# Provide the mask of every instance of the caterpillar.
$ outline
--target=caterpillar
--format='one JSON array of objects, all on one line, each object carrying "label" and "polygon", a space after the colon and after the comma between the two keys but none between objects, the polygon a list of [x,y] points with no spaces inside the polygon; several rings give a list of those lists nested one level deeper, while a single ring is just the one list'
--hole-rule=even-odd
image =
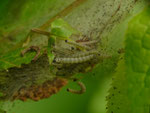
[{"label": "caterpillar", "polygon": [[99,40],[87,41],[83,41],[79,42],[77,39],[76,43],[77,42],[83,45],[88,45],[95,44],[99,42]]},{"label": "caterpillar", "polygon": [[78,86],[79,85],[81,89],[80,90],[76,90],[68,88],[67,87],[67,91],[75,94],[84,94],[82,93],[86,92],[86,88],[84,84],[81,82],[77,82]]},{"label": "caterpillar", "polygon": [[90,50],[91,48],[85,45],[74,42],[73,41],[65,40],[65,42],[71,45],[73,45],[81,49],[83,49]]},{"label": "caterpillar", "polygon": [[54,62],[61,63],[70,63],[71,64],[76,63],[80,63],[88,61],[94,58],[95,55],[93,54],[89,55],[80,57],[72,57],[68,58],[70,57],[66,58],[63,58],[55,57]]}]

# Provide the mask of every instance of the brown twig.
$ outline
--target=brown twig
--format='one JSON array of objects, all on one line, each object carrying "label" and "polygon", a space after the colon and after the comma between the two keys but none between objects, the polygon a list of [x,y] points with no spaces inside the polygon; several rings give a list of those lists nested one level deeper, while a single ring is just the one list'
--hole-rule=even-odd
[{"label": "brown twig", "polygon": [[38,57],[40,54],[40,48],[37,46],[30,46],[30,47],[26,49],[21,52],[21,55],[24,56],[24,54],[28,52],[29,51],[33,50],[36,51],[36,54],[34,58],[33,57],[33,61],[36,61]]}]

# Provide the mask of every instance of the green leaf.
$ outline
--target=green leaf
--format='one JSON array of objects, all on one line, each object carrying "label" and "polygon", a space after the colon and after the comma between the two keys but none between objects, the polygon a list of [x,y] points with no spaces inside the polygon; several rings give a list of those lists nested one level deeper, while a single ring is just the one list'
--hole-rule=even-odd
[{"label": "green leaf", "polygon": [[0,113],[6,113],[6,111],[5,111],[1,109],[0,108]]},{"label": "green leaf", "polygon": [[[0,70],[7,69],[13,67],[20,67],[22,63],[23,64],[25,63],[26,64],[31,62],[31,60],[26,57],[24,57],[21,62],[21,56],[19,59],[19,52],[17,58],[15,51],[19,51],[15,49],[22,48],[22,45],[25,41],[29,32],[32,28],[36,28],[40,26],[45,26],[47,26],[43,28],[43,30],[50,27],[50,23],[49,20],[55,15],[68,5],[72,1],[66,1],[52,0],[53,1],[46,0],[43,2],[42,0],[34,1],[21,1],[17,0],[13,1],[8,0],[4,1],[1,1],[0,8],[0,14],[1,12],[0,19],[0,66]],[[61,27],[56,34],[59,36],[59,31],[61,28],[62,30],[63,36],[67,37],[71,34],[75,32],[72,27],[70,27],[68,23],[67,23],[61,19],[57,19],[59,20],[54,21],[54,27]],[[45,42],[42,37],[38,36],[34,36],[32,37],[31,38],[31,44],[29,44],[29,46],[36,45],[44,45],[45,47]],[[10,54],[8,53],[12,53],[12,58],[8,58],[6,59],[2,56],[6,56]],[[39,39],[38,41],[34,41],[34,38]],[[55,10],[48,10],[52,8]],[[52,7],[56,6],[56,9]],[[48,20],[48,24],[45,22]],[[41,25],[44,23],[46,23],[47,24]],[[60,32],[60,36],[62,36],[62,35]],[[8,15],[7,11],[8,12],[10,13]],[[62,7],[62,3],[64,4]],[[13,53],[14,51],[14,55],[13,57]],[[32,3],[37,2],[34,4]],[[31,56],[33,57],[32,53]]]},{"label": "green leaf", "polygon": [[[102,38],[105,32],[108,34],[115,24],[116,25],[122,18],[127,16],[125,15],[131,10],[133,6],[136,1],[134,0],[128,0],[124,1],[116,0],[108,0],[107,2],[103,2],[103,0],[88,0],[86,3],[69,15],[64,18],[69,24],[77,29],[92,39],[97,39],[97,38],[109,40],[105,38]],[[2,50],[11,50],[10,48],[16,47],[16,44],[20,44],[21,40],[25,38],[30,29],[40,26],[59,11],[70,4],[73,0],[60,1],[60,0],[30,0],[23,6],[21,14],[17,17],[20,17],[11,19],[9,15],[7,17],[8,11],[12,15],[19,9],[16,10],[15,5],[17,7],[17,0],[13,1],[9,0],[10,1],[9,6],[13,6],[7,11],[8,4],[3,5],[7,7],[1,12],[5,11],[6,15],[3,18],[3,20],[12,20],[14,21],[7,21],[3,23],[9,23],[7,27],[10,29],[6,32],[3,25],[2,31],[3,31],[2,35],[11,33],[10,31],[17,26],[22,27],[26,27],[21,30],[17,36],[12,35],[17,40],[10,41],[9,45],[7,40],[5,42],[3,37],[1,42],[0,40],[0,53],[6,53]],[[17,89],[19,85],[20,86],[24,85],[24,81],[28,81],[27,85],[31,83],[34,78],[38,79],[40,81],[49,80],[47,79],[53,78],[50,72],[48,63],[46,57],[41,57],[40,62],[37,66],[36,63],[32,63],[20,69],[15,69],[13,68],[9,70],[8,74],[11,75],[7,78],[13,83],[8,84],[9,81],[1,87],[8,85],[9,88],[13,90],[13,88]],[[108,72],[107,76],[111,70],[112,72],[115,66],[116,60],[112,59],[101,65],[105,65],[100,71]],[[112,51],[115,48],[114,45],[117,46],[117,50],[122,42],[121,43],[120,38],[116,38],[115,36],[114,41],[110,41],[109,47]],[[86,106],[81,106],[87,104],[88,102],[84,100],[86,98],[80,100],[85,104],[79,104],[82,109],[76,109],[80,112],[88,112],[83,108],[89,108]],[[55,98],[54,100],[55,103],[59,104],[61,99],[64,99],[63,103],[60,107],[66,104],[66,100],[70,100],[67,95],[66,99],[62,94],[56,103]],[[36,40],[33,40],[33,44],[37,44],[37,41],[42,42],[44,38],[36,35]],[[48,112],[53,110],[51,109],[55,109],[55,104],[52,104],[50,108],[48,104],[44,104],[48,106],[45,110]],[[45,112],[42,108],[36,106],[36,112]],[[30,111],[21,110],[21,112],[34,112],[33,105]],[[111,55],[112,52],[116,53],[115,49],[113,52],[108,50],[108,46],[105,46],[106,50],[103,51],[109,51]],[[76,110],[72,110],[72,106],[70,109],[63,109],[65,110],[69,110],[68,112],[76,112]],[[94,90],[90,91],[92,93],[96,88],[93,84],[88,86],[94,88]],[[80,2],[85,0],[78,0],[73,7],[80,3]],[[100,73],[95,73],[101,78],[102,73],[98,72]],[[2,46],[8,43],[9,47]],[[11,91],[6,89],[4,90],[9,93]],[[66,112],[61,109],[58,109],[62,112]],[[74,103],[74,106],[78,105],[78,103]],[[50,26],[51,25],[46,23],[46,26]],[[88,95],[86,97],[90,98],[90,96],[87,92]],[[67,32],[63,34],[70,34],[72,34]],[[11,13],[12,8],[13,10],[14,13]],[[18,79],[16,83],[16,75]],[[89,84],[91,84],[91,80],[89,80]],[[59,112],[58,110],[53,112]],[[110,70],[107,69],[109,66]],[[18,110],[14,112],[19,112],[17,107]],[[70,12],[70,7],[68,8]],[[2,17],[4,15],[1,13]],[[30,106],[32,104],[27,104]],[[109,62],[112,61],[112,64]],[[24,75],[26,76],[24,79]],[[81,98],[84,96],[80,96]],[[92,82],[95,83],[95,81]],[[66,96],[66,90],[65,93]],[[76,97],[79,98],[79,96]],[[57,16],[58,17],[61,15]],[[18,30],[13,30],[16,31]],[[64,103],[65,100],[65,104]]]},{"label": "green leaf", "polygon": [[126,32],[125,51],[124,58],[118,65],[117,71],[115,75],[115,79],[113,80],[112,87],[109,92],[110,92],[109,96],[107,97],[108,103],[108,113],[148,113],[150,108],[150,79],[150,43],[149,45],[150,39],[150,13],[149,15],[150,10],[150,6],[147,8],[129,22],[127,33]]},{"label": "green leaf", "polygon": [[[1,22],[0,20],[0,70],[9,69],[7,68],[16,67],[21,67],[22,64],[27,64],[31,62],[31,60],[35,54],[30,52],[26,55],[29,57],[20,57],[21,51],[22,50],[17,48],[22,48],[22,44],[23,44],[30,30],[33,28],[39,27],[39,25],[42,25],[45,21],[50,19],[60,11],[60,8],[56,8],[55,10],[47,12],[49,8],[50,9],[54,7],[54,6],[60,6],[62,2],[58,0],[55,0],[51,1],[47,0],[43,2],[42,0],[34,1],[28,1],[22,0],[24,1],[17,0],[13,1],[8,0],[4,1],[1,1],[0,6],[0,14],[1,12],[0,18]],[[32,40],[35,36],[38,39],[38,37],[34,35],[31,40],[31,44],[28,46],[32,45],[36,45],[40,44],[46,46],[42,43],[45,42],[42,40],[43,38],[36,41],[34,41],[34,39],[32,44]],[[61,7],[62,8],[66,7],[70,2],[68,1],[67,0],[66,4]],[[37,2],[34,4],[32,3]],[[59,4],[57,4],[58,1]],[[11,56],[9,55],[10,53],[11,55]],[[49,14],[51,15],[46,15]],[[49,27],[51,26],[46,26]],[[37,10],[38,8],[38,12]],[[8,13],[9,11],[9,15]]]},{"label": "green leaf", "polygon": [[11,51],[4,55],[0,56],[0,71],[3,70],[5,70],[12,67],[19,67],[20,68],[22,64],[27,64],[31,62],[36,53],[34,52],[30,52],[26,53],[22,58],[21,53],[21,51],[24,49],[21,48],[19,48],[13,51]]},{"label": "green leaf", "polygon": [[[7,53],[7,52],[15,49],[21,46],[30,30],[34,28],[37,28],[47,21],[49,20],[59,12],[71,3],[72,3],[72,0],[71,1],[67,0],[68,1],[52,0],[31,0],[33,1],[27,0],[13,0],[15,1],[7,0],[1,0],[0,3],[0,46],[0,56],[3,54]],[[47,25],[47,27],[50,27],[50,25]],[[42,42],[42,41],[43,40],[39,41]]]},{"label": "green leaf", "polygon": [[77,30],[73,29],[68,23],[63,20],[64,19],[58,18],[60,19],[57,19],[51,23],[51,33],[54,35],[58,36],[58,38],[61,37],[65,38],[69,38],[72,34],[77,34]]}]

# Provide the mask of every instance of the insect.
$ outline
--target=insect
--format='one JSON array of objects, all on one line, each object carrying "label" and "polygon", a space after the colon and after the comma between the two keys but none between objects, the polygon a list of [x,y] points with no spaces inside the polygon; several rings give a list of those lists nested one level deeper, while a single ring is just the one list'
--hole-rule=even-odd
[{"label": "insect", "polygon": [[[80,49],[81,50],[88,50],[89,48],[88,46],[78,43],[75,41],[69,38],[73,35],[76,34],[81,34],[78,31],[71,27],[68,23],[63,20],[63,19],[60,18],[55,20],[51,23],[51,30],[50,32],[38,29],[32,29],[30,35],[29,33],[28,37],[31,37],[32,33],[34,33],[44,35],[48,37],[48,49],[49,47],[48,53],[52,55],[53,56],[52,54],[52,50],[56,43],[56,40],[63,40],[68,44],[75,46],[75,47]],[[34,61],[37,60],[39,53],[40,49],[37,47],[33,46],[29,48],[28,48],[23,51],[22,52],[22,57],[27,51],[31,50],[35,50],[36,51],[38,55],[36,55],[33,59]],[[50,62],[50,63],[55,59],[53,58],[55,57],[51,57]]]},{"label": "insect", "polygon": [[85,85],[81,82],[80,81],[76,83],[80,86],[81,89],[79,90],[75,90],[68,88],[67,91],[75,94],[83,94],[86,90],[86,89]]},{"label": "insect", "polygon": [[93,55],[90,55],[81,57],[76,57],[72,58],[74,57],[70,58],[57,58],[57,56],[54,60],[58,63],[71,63],[69,64],[74,63],[81,63],[89,60],[93,58],[95,56]]},{"label": "insect", "polygon": [[[52,22],[50,27],[51,29],[50,31],[46,31],[39,29],[32,29],[30,35],[29,33],[28,37],[32,37],[33,32],[34,33],[44,35],[48,37],[48,42],[47,51],[49,59],[49,62],[52,67],[54,62],[55,63],[66,64],[64,63],[72,64],[82,63],[88,61],[89,61],[94,58],[94,56],[99,52],[91,50],[90,51],[90,47],[84,44],[80,43],[79,43],[75,41],[70,38],[73,35],[80,35],[80,32],[79,32],[73,28],[66,22],[62,19],[60,18],[58,19],[57,19]],[[68,44],[73,46],[81,52],[79,53],[75,53],[70,55],[70,57],[62,58],[63,57],[58,57],[54,54],[56,54],[57,54],[57,49],[54,53],[53,48],[54,50],[56,43],[57,45],[57,41],[61,40]],[[37,52],[36,56],[32,59],[35,61],[36,61],[40,54],[40,50],[38,46],[32,46],[22,51],[22,56],[27,52],[31,50],[33,50]],[[77,91],[70,89],[66,90],[72,93],[80,94],[85,92],[86,89],[82,82],[77,82],[80,87],[81,87],[81,91]]]},{"label": "insect", "polygon": [[64,64],[62,63],[66,64],[68,63],[69,64],[80,63],[88,61],[94,58],[98,53],[98,51],[95,51],[91,50],[91,51],[79,53],[74,54],[70,55],[67,57],[55,57],[54,61],[57,63],[61,63]]}]

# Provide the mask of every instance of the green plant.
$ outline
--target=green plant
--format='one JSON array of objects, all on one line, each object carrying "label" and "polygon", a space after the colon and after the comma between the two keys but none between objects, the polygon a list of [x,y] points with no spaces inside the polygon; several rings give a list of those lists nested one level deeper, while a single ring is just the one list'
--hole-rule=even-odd
[{"label": "green plant", "polygon": [[[149,13],[148,15],[149,7],[131,21],[129,24],[128,30],[126,34],[125,53],[121,55],[116,52],[124,47],[123,33],[127,28],[122,24],[123,20],[127,20],[126,25],[128,22],[127,16],[133,13],[129,13],[134,7],[136,3],[140,6],[136,9],[142,10],[146,5],[147,1],[137,0],[128,0],[124,1],[116,0],[109,0],[104,2],[100,1],[77,0],[68,6],[72,1],[70,0],[63,1],[55,0],[50,1],[48,0],[26,1],[18,2],[18,0],[12,2],[8,0],[0,4],[1,19],[0,26],[0,91],[2,94],[0,98],[2,102],[6,103],[5,100],[13,100],[20,99],[24,101],[28,99],[36,100],[36,101],[50,96],[56,93],[71,79],[82,76],[89,75],[89,80],[93,73],[99,76],[99,80],[105,76],[111,75],[116,69],[115,77],[112,84],[112,87],[109,92],[109,96],[107,97],[108,103],[108,113],[125,113],[129,111],[143,113],[144,110],[147,110],[147,106],[149,106],[148,93],[149,92],[148,77],[149,71],[148,71],[149,59],[148,61],[149,53],[148,49],[149,47],[149,39],[148,30],[145,34],[145,29],[148,29],[148,25]],[[82,42],[88,42],[87,40],[96,40],[100,43],[90,46],[100,52],[101,57],[97,57],[93,60],[88,60],[88,62],[77,62],[74,64],[68,64],[56,65],[51,66],[53,60],[55,55],[52,54],[52,45],[58,41],[59,52],[55,56],[63,54],[67,56],[71,55],[69,50],[73,45],[69,46],[58,40],[57,41],[59,33],[64,36],[65,40],[73,34],[72,28],[67,29],[67,32],[56,32],[62,29],[52,31],[56,37],[50,38],[55,40],[47,41],[47,37],[36,34],[28,35],[31,29],[38,28],[44,31],[49,31],[53,24],[57,26],[57,22],[58,18],[63,18],[58,26],[66,21],[64,25],[71,26],[80,32],[74,37],[76,41]],[[40,47],[42,51],[36,62],[32,62],[32,60],[36,54],[33,50],[27,53],[22,58],[20,54],[24,49],[24,45],[29,47],[33,45]],[[89,85],[93,87],[90,93],[87,93],[88,96],[82,97],[80,102],[73,105],[83,106],[82,102],[82,98],[87,98],[84,104],[87,108],[87,99],[91,97],[88,94],[92,94],[98,85],[94,81],[92,86],[89,81]],[[83,52],[84,48],[76,43],[75,52]],[[81,33],[86,36],[86,40],[80,39],[78,35]],[[46,42],[50,42],[48,48],[48,53],[45,53],[45,46],[49,44]],[[118,25],[122,26],[116,32],[113,28]],[[86,112],[81,107],[77,112]],[[80,7],[76,8],[80,3],[84,3]],[[61,52],[61,47],[64,48],[65,52]],[[115,34],[121,34],[121,36],[112,35]],[[38,95],[38,94],[41,90],[44,91]],[[132,64],[130,64],[130,59],[132,59]],[[132,88],[129,86],[132,82]],[[76,112],[76,111],[71,110],[72,113]],[[10,8],[6,9],[9,4]],[[139,43],[143,44],[142,48]],[[48,9],[54,9],[50,11],[50,13]],[[11,12],[7,16],[7,12]],[[131,55],[135,53],[135,57]],[[29,97],[25,95],[29,93]],[[60,95],[60,99],[64,99]],[[139,20],[142,21],[142,26]],[[26,38],[27,35],[31,38]],[[138,10],[134,12],[137,14]],[[143,63],[142,61],[138,59],[143,59]],[[134,69],[136,73],[132,72]],[[77,77],[73,75],[78,74]],[[116,64],[119,62],[118,67]],[[16,10],[18,14],[15,14]],[[109,32],[113,30],[115,32]],[[125,58],[122,60],[119,58]],[[141,96],[142,99],[138,98]],[[3,107],[7,110],[8,108]],[[137,89],[141,87],[138,91]],[[45,90],[47,88],[50,90]],[[60,100],[56,102],[59,103]]]}]

